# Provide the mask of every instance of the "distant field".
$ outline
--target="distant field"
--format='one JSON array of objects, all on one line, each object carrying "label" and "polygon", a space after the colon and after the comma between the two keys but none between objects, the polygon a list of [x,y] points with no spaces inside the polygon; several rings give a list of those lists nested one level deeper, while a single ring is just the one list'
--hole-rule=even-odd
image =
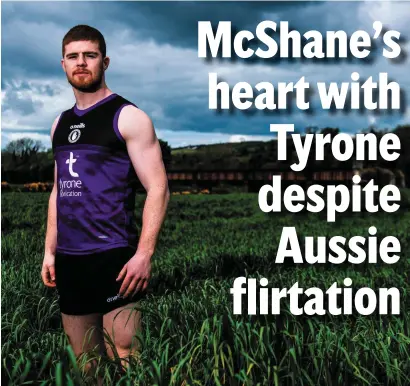
[{"label": "distant field", "polygon": [[[393,214],[342,214],[336,223],[327,223],[319,214],[265,214],[259,209],[257,194],[204,195],[172,196],[167,216],[155,255],[149,296],[142,304],[144,314],[143,351],[140,366],[135,365],[119,384],[130,385],[315,385],[410,385],[410,213],[405,209]],[[2,376],[12,384],[77,385],[81,383],[71,365],[70,351],[64,338],[55,291],[43,286],[40,276],[44,245],[48,193],[7,193],[2,195]],[[288,288],[298,281],[300,287],[329,287],[333,282],[342,283],[345,277],[351,277],[355,287],[398,287],[401,292],[401,316],[331,316],[315,317],[295,316],[285,309],[280,316],[238,316],[233,314],[230,290],[234,278],[241,276],[258,277],[258,273],[267,278],[271,287]],[[377,237],[392,235],[399,238],[402,250],[400,262],[390,265],[296,266],[292,264],[274,265],[282,227],[295,226],[300,236],[367,236],[370,225],[377,226]],[[112,364],[100,364],[108,385],[114,384]],[[138,194],[136,214],[140,224],[144,197]]]},{"label": "distant field", "polygon": [[196,149],[186,148],[180,148],[182,149],[178,149],[172,150],[172,154],[174,155],[179,154],[191,154],[197,152],[197,150]]}]

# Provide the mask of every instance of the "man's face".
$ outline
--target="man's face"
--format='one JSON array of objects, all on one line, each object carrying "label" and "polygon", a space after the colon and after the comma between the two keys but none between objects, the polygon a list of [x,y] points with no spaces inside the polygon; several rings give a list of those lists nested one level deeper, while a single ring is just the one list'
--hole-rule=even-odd
[{"label": "man's face", "polygon": [[65,46],[65,50],[64,57],[61,62],[69,83],[78,90],[84,92],[94,92],[100,87],[104,74],[105,69],[108,67],[109,61],[109,57],[103,58],[99,49],[98,42],[88,41],[76,41],[70,43]]}]

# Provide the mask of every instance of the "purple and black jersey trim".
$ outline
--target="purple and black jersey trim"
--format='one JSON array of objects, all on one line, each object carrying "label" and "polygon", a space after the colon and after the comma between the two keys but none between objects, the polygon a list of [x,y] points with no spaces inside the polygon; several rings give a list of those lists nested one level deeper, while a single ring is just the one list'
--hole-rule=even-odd
[{"label": "purple and black jersey trim", "polygon": [[64,112],[61,116],[53,137],[53,150],[57,168],[57,252],[76,255],[100,252],[111,248],[128,246],[136,248],[137,242],[137,232],[135,220],[135,184],[137,178],[124,141],[118,129],[118,119],[120,110],[126,105],[135,105],[116,94],[112,94],[95,105],[85,110],[79,110],[75,107]]},{"label": "purple and black jersey trim", "polygon": [[118,95],[114,93],[104,98],[95,104],[85,109],[78,109],[78,108],[75,104],[73,112],[78,116],[82,116],[89,112],[90,111],[111,100],[116,98],[119,96]]}]

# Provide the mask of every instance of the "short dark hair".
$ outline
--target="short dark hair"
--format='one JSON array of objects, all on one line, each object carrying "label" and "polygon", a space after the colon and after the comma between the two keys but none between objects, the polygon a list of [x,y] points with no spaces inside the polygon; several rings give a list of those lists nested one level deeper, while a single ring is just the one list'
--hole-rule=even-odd
[{"label": "short dark hair", "polygon": [[102,54],[102,57],[105,58],[106,54],[106,45],[105,40],[101,32],[94,28],[90,26],[86,25],[77,25],[70,29],[66,34],[63,39],[62,44],[62,52],[63,58],[65,53],[65,46],[70,43],[76,41],[83,41],[81,40],[89,41],[98,42],[99,48]]}]

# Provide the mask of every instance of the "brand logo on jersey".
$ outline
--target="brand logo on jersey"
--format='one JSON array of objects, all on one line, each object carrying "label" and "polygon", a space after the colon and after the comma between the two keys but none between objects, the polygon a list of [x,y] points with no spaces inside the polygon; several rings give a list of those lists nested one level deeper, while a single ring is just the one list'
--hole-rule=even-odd
[{"label": "brand logo on jersey", "polygon": [[72,152],[70,152],[70,158],[67,159],[65,163],[69,165],[69,172],[72,177],[79,177],[79,174],[75,172],[74,172],[73,168],[73,164],[77,161],[74,157]]},{"label": "brand logo on jersey", "polygon": [[117,295],[113,297],[107,298],[107,302],[112,302],[122,298],[123,297],[119,294],[117,294]]},{"label": "brand logo on jersey", "polygon": [[75,142],[80,138],[81,132],[79,129],[74,129],[76,130],[71,131],[68,137],[68,141],[71,143],[73,143]]},{"label": "brand logo on jersey", "polygon": [[70,129],[80,129],[85,128],[85,124],[83,123],[81,123],[77,125],[72,125],[71,124]]}]

